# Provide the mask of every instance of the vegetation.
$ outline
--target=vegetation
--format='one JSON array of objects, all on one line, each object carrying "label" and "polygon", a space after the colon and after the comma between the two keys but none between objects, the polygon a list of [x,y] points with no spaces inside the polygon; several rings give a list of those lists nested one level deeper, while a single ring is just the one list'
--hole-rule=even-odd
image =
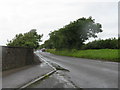
[{"label": "vegetation", "polygon": [[69,56],[82,58],[97,59],[107,61],[111,61],[120,62],[118,53],[120,50],[114,49],[99,49],[95,50],[97,49],[91,50],[74,50],[76,49],[68,50],[64,50],[60,51],[53,49],[48,49],[47,51],[54,54],[58,55]]},{"label": "vegetation", "polygon": [[49,34],[50,38],[49,39],[45,41],[46,42],[39,47],[42,48],[46,48],[48,52],[59,55],[70,56],[74,57],[87,58],[93,59],[106,60],[115,61],[119,61],[118,52],[119,47],[120,43],[120,38],[116,39],[117,38],[112,38],[104,40],[101,39],[90,42],[86,44],[84,42],[90,38],[92,37],[95,38],[97,37],[97,33],[103,32],[102,31],[102,25],[99,23],[95,23],[95,20],[91,18],[93,17],[85,18],[84,17],[72,22],[71,23],[67,25],[62,28],[59,29],[54,31]]},{"label": "vegetation", "polygon": [[32,29],[32,30],[26,33],[22,34],[21,33],[16,35],[13,39],[8,42],[7,46],[17,46],[26,47],[35,48],[35,49],[39,47],[39,42],[40,42],[43,35],[38,35],[36,31],[36,29]]},{"label": "vegetation", "polygon": [[102,28],[101,24],[97,23],[96,24],[94,19],[91,18],[93,17],[86,18],[82,17],[84,18],[81,18],[75,21],[71,22],[69,22],[71,23],[67,25],[62,28],[61,28],[58,30],[56,30],[52,32],[48,35],[51,37],[46,41],[45,42],[41,47],[50,48],[56,48],[57,50],[66,49],[80,49],[82,45],[83,45],[85,41],[89,39],[90,37],[94,37],[94,38],[98,36],[96,34],[100,32],[102,32],[102,31],[101,27]]},{"label": "vegetation", "polygon": [[[96,40],[88,43],[84,45],[83,45],[81,49],[118,49],[119,48],[118,43],[120,43],[120,41],[118,41],[119,40],[115,38],[111,38],[109,39],[103,40],[99,39],[101,40]],[[118,39],[120,40],[120,38]]]}]

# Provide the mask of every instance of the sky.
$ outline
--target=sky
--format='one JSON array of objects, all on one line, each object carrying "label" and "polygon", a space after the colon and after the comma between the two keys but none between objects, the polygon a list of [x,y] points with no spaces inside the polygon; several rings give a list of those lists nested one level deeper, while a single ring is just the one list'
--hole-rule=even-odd
[{"label": "sky", "polygon": [[[115,37],[117,38],[118,36],[118,0],[0,0],[0,45],[6,45],[7,41],[13,39],[15,35],[21,33],[25,33],[31,30],[32,29],[37,29],[38,34],[42,34],[44,35],[42,39],[43,41],[41,44],[50,37],[47,35],[52,31],[57,30],[70,23],[70,21],[74,21],[82,17],[86,17],[87,18],[90,16],[92,16],[96,23],[101,23],[102,25],[103,32],[98,34],[98,38],[95,39],[97,39],[102,38],[100,39],[105,39]],[[87,42],[94,40],[96,40],[92,38],[86,41]]]}]

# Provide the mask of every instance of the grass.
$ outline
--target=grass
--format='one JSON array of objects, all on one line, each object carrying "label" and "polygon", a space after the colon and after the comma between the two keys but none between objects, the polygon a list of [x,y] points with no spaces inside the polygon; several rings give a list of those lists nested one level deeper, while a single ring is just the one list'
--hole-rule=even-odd
[{"label": "grass", "polygon": [[120,50],[116,49],[100,49],[96,50],[98,49],[84,50],[74,50],[76,49],[71,50],[67,50],[57,51],[54,49],[49,49],[46,51],[57,55],[59,55],[68,56],[82,58],[94,59],[108,61],[120,62],[119,56],[118,53]]}]

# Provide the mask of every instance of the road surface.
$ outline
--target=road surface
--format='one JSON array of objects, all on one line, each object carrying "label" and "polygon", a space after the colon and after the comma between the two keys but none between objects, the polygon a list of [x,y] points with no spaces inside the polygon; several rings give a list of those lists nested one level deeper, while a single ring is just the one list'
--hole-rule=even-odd
[{"label": "road surface", "polygon": [[71,81],[75,83],[78,87],[83,88],[118,88],[118,63],[112,62],[107,62],[95,60],[86,59],[78,58],[63,56],[54,55],[49,53],[43,52],[39,52],[39,54],[37,55],[44,57],[46,60],[56,63],[61,66],[71,71],[66,73],[69,77],[70,77]]},{"label": "road surface", "polygon": [[30,65],[22,67],[9,70],[2,72],[2,88],[19,88],[23,86],[27,83],[28,83],[33,80],[39,77],[40,77],[45,74],[53,70],[52,68],[51,68],[47,65],[43,63],[42,64],[34,65]]}]

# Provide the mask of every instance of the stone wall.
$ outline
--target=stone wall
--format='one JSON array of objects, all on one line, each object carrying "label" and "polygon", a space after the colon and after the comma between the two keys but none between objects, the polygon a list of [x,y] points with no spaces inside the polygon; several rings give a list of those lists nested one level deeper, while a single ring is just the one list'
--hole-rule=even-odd
[{"label": "stone wall", "polygon": [[34,53],[33,54],[33,49],[31,48],[15,47],[12,47],[2,46],[2,69],[3,71],[6,70],[15,68],[22,67],[26,65],[37,64],[35,63],[40,63],[40,59],[39,61],[38,58],[36,60]]}]

